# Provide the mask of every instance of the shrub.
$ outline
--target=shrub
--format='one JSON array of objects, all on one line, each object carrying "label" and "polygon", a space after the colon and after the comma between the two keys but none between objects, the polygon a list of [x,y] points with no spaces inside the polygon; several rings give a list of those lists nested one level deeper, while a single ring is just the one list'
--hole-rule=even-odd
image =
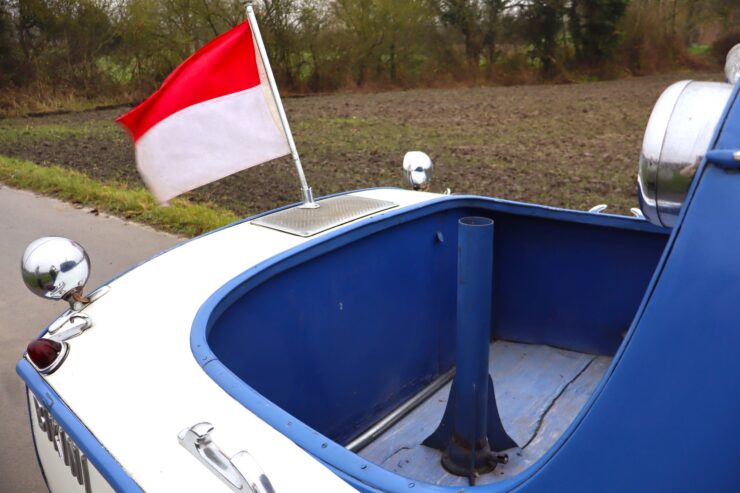
[{"label": "shrub", "polygon": [[714,61],[719,64],[724,65],[728,53],[735,45],[740,43],[740,30],[730,31],[719,38],[712,44],[710,52],[713,60]]}]

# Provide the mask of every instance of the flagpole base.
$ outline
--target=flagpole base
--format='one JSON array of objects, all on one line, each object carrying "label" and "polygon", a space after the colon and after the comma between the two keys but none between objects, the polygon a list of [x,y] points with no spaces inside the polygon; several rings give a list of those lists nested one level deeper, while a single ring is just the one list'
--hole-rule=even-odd
[{"label": "flagpole base", "polygon": [[315,209],[321,207],[318,203],[314,201],[313,195],[311,187],[305,187],[307,188],[302,188],[303,202],[298,208],[305,209]]}]

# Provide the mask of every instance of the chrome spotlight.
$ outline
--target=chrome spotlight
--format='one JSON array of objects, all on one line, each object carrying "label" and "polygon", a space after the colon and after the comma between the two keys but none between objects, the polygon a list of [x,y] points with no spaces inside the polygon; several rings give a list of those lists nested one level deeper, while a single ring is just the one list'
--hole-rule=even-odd
[{"label": "chrome spotlight", "polygon": [[403,168],[405,177],[414,190],[420,190],[424,191],[428,190],[432,176],[433,164],[431,158],[423,152],[419,151],[410,151],[405,154],[403,161]]},{"label": "chrome spotlight", "polygon": [[82,294],[82,290],[90,275],[90,261],[88,255],[81,245],[70,239],[59,237],[42,237],[29,244],[22,257],[21,266],[23,280],[29,290],[40,297],[56,300],[67,300],[74,309],[75,303],[85,303],[86,299]]},{"label": "chrome spotlight", "polygon": [[726,79],[731,84],[736,84],[740,78],[740,44],[737,44],[729,51],[726,59],[725,70]]},{"label": "chrome spotlight", "polygon": [[711,82],[681,81],[669,86],[659,98],[651,114],[644,137],[640,159],[638,179],[638,196],[641,209],[646,219],[655,224],[670,227],[674,226],[695,173],[709,146],[713,135],[732,91],[731,84]]}]

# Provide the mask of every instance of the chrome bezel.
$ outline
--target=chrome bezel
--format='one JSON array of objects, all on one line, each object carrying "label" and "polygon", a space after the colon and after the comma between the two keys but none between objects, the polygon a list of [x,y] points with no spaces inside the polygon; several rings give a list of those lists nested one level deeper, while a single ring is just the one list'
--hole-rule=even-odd
[{"label": "chrome bezel", "polygon": [[659,226],[674,227],[684,200],[697,169],[711,143],[711,139],[732,91],[732,86],[727,83],[687,81],[675,82],[661,94],[652,111],[645,133],[641,151],[638,175],[638,197],[641,211],[646,219]]}]

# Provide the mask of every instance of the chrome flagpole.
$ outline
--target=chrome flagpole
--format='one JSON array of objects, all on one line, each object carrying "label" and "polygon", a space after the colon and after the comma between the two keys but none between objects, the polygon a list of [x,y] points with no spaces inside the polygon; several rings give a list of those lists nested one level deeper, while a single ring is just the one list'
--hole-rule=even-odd
[{"label": "chrome flagpole", "polygon": [[301,184],[301,188],[303,199],[303,203],[300,207],[309,209],[314,208],[318,208],[319,204],[314,201],[311,187],[309,187],[305,176],[296,146],[274,77],[261,34],[259,28],[251,1],[247,2],[247,15],[249,24],[256,42],[260,57],[266,73],[273,98],[278,111],[279,117],[284,131],[286,135],[291,153]]}]

